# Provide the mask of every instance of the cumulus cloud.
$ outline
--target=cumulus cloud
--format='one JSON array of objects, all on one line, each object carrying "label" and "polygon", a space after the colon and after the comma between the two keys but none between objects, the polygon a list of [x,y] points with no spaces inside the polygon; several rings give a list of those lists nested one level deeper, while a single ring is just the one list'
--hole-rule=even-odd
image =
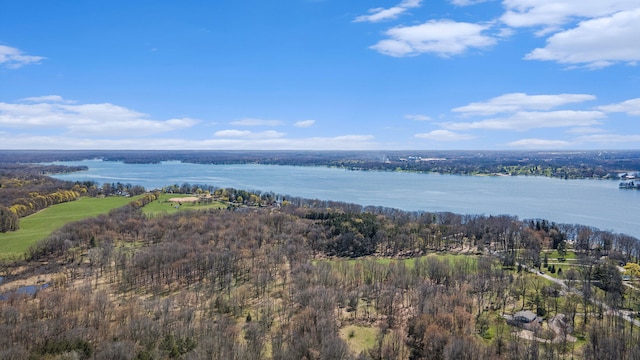
[{"label": "cumulus cloud", "polygon": [[416,121],[429,121],[432,119],[428,116],[419,114],[408,114],[404,116],[406,119]]},{"label": "cumulus cloud", "polygon": [[254,132],[246,130],[240,130],[230,129],[228,130],[223,130],[215,132],[214,136],[218,137],[231,138],[241,138],[262,139],[282,138],[287,134],[271,130],[260,132]]},{"label": "cumulus cloud", "polygon": [[[504,11],[500,18],[483,23],[458,22],[453,20],[431,20],[421,24],[408,26],[398,26],[385,30],[383,38],[370,48],[385,55],[396,57],[416,56],[423,54],[433,54],[443,57],[449,57],[462,54],[472,49],[486,49],[496,44],[500,39],[510,38],[516,28],[533,27],[537,36],[549,36],[545,46],[525,52],[524,59],[528,60],[549,61],[594,69],[605,67],[620,62],[634,64],[640,60],[640,47],[628,45],[634,44],[640,29],[640,6],[637,0],[586,1],[578,0],[502,0]],[[373,22],[394,19],[412,7],[421,6],[421,1],[416,0],[410,1],[406,0],[393,7],[369,9],[369,14],[357,17],[354,21],[364,21]],[[481,3],[490,0],[450,0],[451,4],[462,7]]]},{"label": "cumulus cloud", "polygon": [[405,0],[396,6],[389,8],[375,8],[368,10],[369,14],[359,16],[354,19],[354,22],[378,22],[387,20],[391,20],[396,18],[410,9],[418,7],[421,5],[422,0]]},{"label": "cumulus cloud", "polygon": [[602,17],[581,22],[575,28],[559,32],[548,38],[545,47],[535,49],[524,57],[529,60],[538,60],[555,61],[563,64],[582,65],[592,68],[600,68],[620,62],[634,63],[640,59],[640,47],[631,45],[636,43],[640,32],[640,7],[633,10],[621,11],[610,16]]},{"label": "cumulus cloud", "polygon": [[637,0],[621,0],[599,1],[571,0],[504,0],[503,5],[506,11],[501,17],[501,21],[512,27],[517,27],[550,26],[556,28],[574,19],[578,18],[587,19],[608,16],[621,11],[630,10],[637,8],[638,4]]},{"label": "cumulus cloud", "polygon": [[303,121],[298,121],[294,123],[294,126],[300,128],[306,128],[310,127],[314,125],[316,121],[314,120],[301,120]]},{"label": "cumulus cloud", "polygon": [[486,48],[496,44],[496,39],[482,33],[491,27],[488,25],[477,24],[447,20],[432,20],[422,24],[413,26],[400,26],[389,29],[384,34],[389,38],[380,41],[371,48],[383,54],[396,57],[412,56],[424,53],[432,53],[443,57],[447,57],[463,53],[471,48]]},{"label": "cumulus cloud", "polygon": [[283,124],[283,122],[279,120],[269,120],[254,118],[244,118],[239,120],[233,121],[231,123],[232,125],[243,126],[279,126]]},{"label": "cumulus cloud", "polygon": [[169,139],[161,138],[149,138],[144,141],[134,138],[102,139],[53,136],[12,135],[0,133],[0,143],[6,149],[31,149],[40,150],[61,149],[65,150],[74,149],[88,149],[111,150],[129,149],[146,150],[232,150],[370,150],[377,149],[378,145],[373,142],[373,136],[367,135],[350,135],[331,137],[320,137],[295,139],[279,138],[256,139],[252,138],[220,138],[201,140],[173,138]]},{"label": "cumulus cloud", "polygon": [[469,122],[451,122],[441,123],[440,125],[449,130],[463,130],[480,129],[501,130],[524,131],[531,129],[542,128],[575,127],[584,127],[598,125],[602,123],[598,120],[605,117],[604,113],[600,111],[587,111],[561,110],[559,111],[537,112],[529,112],[525,111],[517,112],[508,117],[491,119]]},{"label": "cumulus cloud", "polygon": [[461,134],[457,133],[447,130],[435,130],[428,133],[420,133],[415,135],[416,138],[433,140],[440,141],[456,141],[469,140],[475,138],[474,136],[467,134]]},{"label": "cumulus cloud", "polygon": [[475,102],[468,105],[452,109],[453,112],[462,113],[466,115],[493,115],[498,113],[522,111],[525,110],[547,110],[564,105],[573,103],[577,103],[596,99],[595,96],[587,94],[566,94],[544,95],[529,95],[525,93],[509,93],[491,99],[485,102]]},{"label": "cumulus cloud", "polygon": [[214,136],[219,137],[228,137],[226,138],[232,137],[230,138],[239,137],[246,137],[253,133],[252,132],[247,130],[244,131],[232,129],[228,129],[230,130],[221,130],[214,133]]},{"label": "cumulus cloud", "polygon": [[636,116],[640,116],[640,98],[635,98],[633,99],[627,100],[620,103],[603,106],[598,107],[598,109],[606,112],[621,112]]},{"label": "cumulus cloud", "polygon": [[45,59],[45,57],[37,56],[26,55],[20,50],[16,48],[11,47],[4,45],[0,45],[0,65],[4,66],[11,69],[16,69],[29,64],[36,64]]},{"label": "cumulus cloud", "polygon": [[101,136],[120,136],[124,135],[131,136],[147,136],[151,134],[170,132],[191,127],[199,121],[188,118],[180,118],[178,119],[171,119],[162,121],[143,119],[132,119],[128,121],[124,121],[116,119],[112,119],[108,122],[104,121],[90,121],[80,124],[74,124],[69,126],[71,134],[78,134],[82,135],[87,134]]},{"label": "cumulus cloud", "polygon": [[534,138],[530,139],[523,139],[511,142],[506,145],[513,147],[521,148],[538,149],[553,149],[567,147],[573,144],[570,142],[559,140],[553,140],[539,139]]},{"label": "cumulus cloud", "polygon": [[[188,128],[200,122],[189,118],[179,118],[164,120],[153,120],[147,114],[109,103],[77,104],[58,95],[47,95],[26,98],[14,103],[0,102],[0,145],[6,149],[145,149],[187,149],[199,150],[208,149],[231,150],[371,150],[380,148],[372,135],[352,134],[329,137],[288,138],[286,133],[271,130],[261,131],[254,131],[244,128],[229,129],[217,131],[208,139],[181,138],[179,134],[187,134],[173,131]],[[280,121],[256,119],[241,119],[237,124],[249,126],[281,125]],[[303,120],[296,123],[297,126],[310,126],[314,124],[314,120]],[[140,137],[144,137],[144,141],[140,141]]]},{"label": "cumulus cloud", "polygon": [[73,104],[56,95],[50,95],[45,97],[38,97],[22,99],[33,103],[6,103],[0,102],[0,126],[19,129],[41,128],[57,128],[65,130],[71,134],[106,136],[126,135],[133,136],[144,136],[157,133],[167,132],[190,127],[194,125],[199,121],[188,118],[183,118],[164,120],[150,120],[146,114],[108,103],[90,104]]}]

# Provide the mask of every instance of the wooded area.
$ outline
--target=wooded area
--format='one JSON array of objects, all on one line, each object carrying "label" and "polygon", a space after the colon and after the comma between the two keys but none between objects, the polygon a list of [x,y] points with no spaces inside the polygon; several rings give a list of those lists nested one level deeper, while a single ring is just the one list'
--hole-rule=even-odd
[{"label": "wooded area", "polygon": [[[560,226],[542,221],[526,223],[510,217],[461,216],[448,213],[408,213],[386,208],[363,208],[349,204],[289,198],[285,205],[224,210],[189,211],[148,219],[140,207],[156,198],[152,193],[143,200],[94,219],[69,224],[30,250],[26,261],[3,266],[5,282],[36,281],[50,285],[33,296],[9,292],[0,303],[0,326],[4,335],[0,340],[1,359],[57,358],[136,359],[186,358],[243,359],[271,358],[276,359],[524,359],[581,357],[591,359],[637,357],[639,331],[605,309],[620,309],[624,304],[625,290],[602,255],[609,255],[609,259],[637,261],[640,249],[637,239],[594,231],[588,227]],[[579,292],[565,292],[522,269],[540,264],[540,249],[556,247],[575,236],[575,249],[585,267],[579,267],[572,287]],[[577,352],[574,343],[546,334],[548,342],[524,341],[501,315],[526,308],[548,319],[561,312],[567,316],[566,328],[585,339]],[[354,354],[348,343],[364,327],[376,329],[372,346]],[[340,337],[340,329],[352,324],[357,331]],[[426,254],[463,253],[454,258]],[[603,303],[593,303],[590,299],[597,295]],[[378,259],[398,259],[389,263]],[[399,259],[415,259],[410,263]]]},{"label": "wooded area", "polygon": [[[168,191],[191,190],[196,197],[206,195],[229,204],[225,209],[185,210],[169,215],[146,216],[142,209],[158,199],[158,193],[150,193],[106,215],[70,223],[30,249],[24,259],[0,263],[0,358],[7,359],[480,359],[634,359],[640,356],[640,333],[635,315],[640,311],[639,293],[633,282],[640,273],[640,240],[629,236],[601,231],[587,226],[556,224],[543,220],[520,220],[511,216],[460,215],[451,213],[406,212],[393,209],[297,198],[234,189],[188,188]],[[624,280],[619,265],[625,265],[630,281]],[[112,189],[112,184],[94,190]]]}]

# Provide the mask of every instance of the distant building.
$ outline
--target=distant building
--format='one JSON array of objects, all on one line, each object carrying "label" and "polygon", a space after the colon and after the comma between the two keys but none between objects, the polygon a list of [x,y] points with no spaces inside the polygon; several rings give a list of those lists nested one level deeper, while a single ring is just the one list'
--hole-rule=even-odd
[{"label": "distant building", "polygon": [[537,319],[537,315],[531,311],[528,310],[524,311],[520,311],[513,315],[512,321],[524,324],[532,323],[533,322]]}]

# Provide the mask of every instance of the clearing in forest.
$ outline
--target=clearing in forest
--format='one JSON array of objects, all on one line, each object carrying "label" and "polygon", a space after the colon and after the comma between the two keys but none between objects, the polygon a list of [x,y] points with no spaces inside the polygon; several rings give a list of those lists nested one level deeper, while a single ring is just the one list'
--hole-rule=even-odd
[{"label": "clearing in forest", "polygon": [[229,206],[210,197],[196,197],[192,195],[180,194],[170,194],[162,193],[157,200],[148,204],[143,208],[143,212],[148,216],[158,216],[170,214],[180,211],[187,210],[214,209],[223,209]]}]

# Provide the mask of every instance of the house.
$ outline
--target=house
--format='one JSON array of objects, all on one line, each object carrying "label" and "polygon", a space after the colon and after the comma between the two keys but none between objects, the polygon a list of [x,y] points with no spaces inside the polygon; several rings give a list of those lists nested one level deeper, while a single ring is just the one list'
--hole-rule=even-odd
[{"label": "house", "polygon": [[525,311],[520,311],[513,315],[513,321],[516,322],[524,324],[526,324],[531,323],[535,321],[537,317],[537,315],[531,311],[527,310]]}]

